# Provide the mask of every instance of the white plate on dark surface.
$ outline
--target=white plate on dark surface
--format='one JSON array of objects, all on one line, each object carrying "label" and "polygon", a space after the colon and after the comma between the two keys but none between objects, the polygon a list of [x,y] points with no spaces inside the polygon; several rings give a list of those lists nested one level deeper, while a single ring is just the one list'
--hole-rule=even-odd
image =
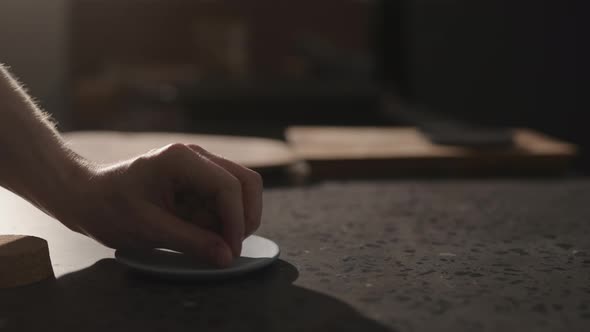
[{"label": "white plate on dark surface", "polygon": [[219,279],[224,279],[241,275],[261,269],[270,265],[278,259],[280,252],[278,245],[274,242],[263,237],[252,235],[244,240],[242,247],[242,252],[241,257],[235,259],[231,266],[221,269],[202,263],[197,262],[192,258],[184,254],[172,251],[158,249],[141,252],[116,250],[115,256],[118,261],[134,270],[160,277],[178,279],[210,280]]}]

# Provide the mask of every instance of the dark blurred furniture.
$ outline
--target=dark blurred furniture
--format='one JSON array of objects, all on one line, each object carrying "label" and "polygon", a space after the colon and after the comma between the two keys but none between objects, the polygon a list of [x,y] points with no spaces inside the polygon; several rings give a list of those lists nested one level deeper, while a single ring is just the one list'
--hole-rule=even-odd
[{"label": "dark blurred furniture", "polygon": [[71,7],[70,75],[72,88],[73,129],[99,129],[193,131],[238,134],[243,133],[273,135],[275,129],[266,134],[260,124],[264,119],[266,127],[277,127],[281,133],[285,123],[336,121],[373,123],[379,119],[379,88],[372,80],[373,63],[370,46],[370,16],[373,6],[371,2],[344,0],[282,2],[259,0],[245,2],[232,0],[206,1],[177,0],[113,1],[74,0]]},{"label": "dark blurred furniture", "polygon": [[425,1],[395,0],[379,0],[380,10],[375,16],[380,18],[376,33],[376,46],[380,67],[380,79],[402,107],[404,103],[422,106],[437,115],[483,126],[518,127],[529,127],[580,145],[580,169],[588,170],[590,140],[584,115],[588,102],[580,93],[590,78],[588,50],[585,46],[588,27],[588,5],[583,1],[488,0],[480,1],[459,0]]}]

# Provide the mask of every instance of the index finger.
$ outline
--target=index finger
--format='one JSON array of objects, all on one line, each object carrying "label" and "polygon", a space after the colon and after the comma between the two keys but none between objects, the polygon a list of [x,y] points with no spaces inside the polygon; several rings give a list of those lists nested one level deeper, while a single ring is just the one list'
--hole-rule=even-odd
[{"label": "index finger", "polygon": [[242,195],[244,212],[245,232],[245,236],[248,236],[260,227],[263,203],[262,199],[263,189],[263,184],[262,177],[258,173],[224,158],[216,155],[198,146],[192,145],[188,146],[198,153],[201,153],[214,162],[228,171],[238,179],[241,183]]}]

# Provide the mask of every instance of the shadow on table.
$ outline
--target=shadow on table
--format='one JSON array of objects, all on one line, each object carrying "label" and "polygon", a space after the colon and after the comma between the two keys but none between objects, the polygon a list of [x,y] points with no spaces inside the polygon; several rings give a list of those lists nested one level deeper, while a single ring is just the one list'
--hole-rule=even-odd
[{"label": "shadow on table", "polygon": [[0,330],[15,331],[25,330],[72,331],[244,331],[392,331],[382,325],[361,315],[350,306],[334,298],[294,285],[299,273],[294,266],[281,260],[269,268],[239,279],[204,283],[163,281],[132,273],[111,259],[103,259],[91,267],[65,275],[57,279],[15,289],[0,290]]}]

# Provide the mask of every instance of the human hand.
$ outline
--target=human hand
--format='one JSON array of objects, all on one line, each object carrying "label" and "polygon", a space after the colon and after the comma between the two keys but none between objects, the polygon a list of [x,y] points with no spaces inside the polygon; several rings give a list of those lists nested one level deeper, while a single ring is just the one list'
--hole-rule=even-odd
[{"label": "human hand", "polygon": [[196,145],[173,144],[150,152],[131,160],[107,166],[84,167],[83,174],[73,187],[71,196],[50,212],[65,225],[75,231],[86,235],[109,247],[119,249],[140,249],[163,248],[179,251],[221,267],[228,266],[234,257],[240,256],[242,240],[254,232],[260,225],[262,206],[262,180],[258,173],[211,153]]}]

